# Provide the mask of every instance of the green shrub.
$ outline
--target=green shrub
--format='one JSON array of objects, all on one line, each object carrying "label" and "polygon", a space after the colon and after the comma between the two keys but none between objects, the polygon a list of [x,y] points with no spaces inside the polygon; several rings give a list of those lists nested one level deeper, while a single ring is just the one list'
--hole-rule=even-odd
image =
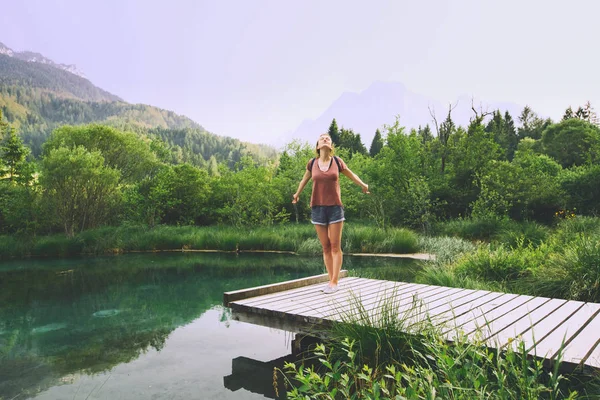
[{"label": "green shrub", "polygon": [[512,249],[505,246],[500,246],[494,250],[488,245],[479,247],[476,251],[465,256],[458,260],[455,265],[455,272],[460,275],[480,280],[495,282],[510,282],[530,275],[532,269],[544,262],[545,252],[534,249],[531,247],[523,247]]},{"label": "green shrub", "polygon": [[503,243],[513,248],[527,246],[538,246],[542,243],[547,240],[550,234],[549,228],[536,222],[522,222],[510,221],[495,236],[495,240],[501,243]]},{"label": "green shrub", "polygon": [[573,241],[565,244],[562,252],[553,253],[548,262],[536,271],[534,278],[530,282],[537,295],[592,302],[600,302],[600,242],[598,236],[589,236],[580,234]]},{"label": "green shrub", "polygon": [[488,217],[484,218],[471,218],[457,219],[445,222],[437,223],[434,228],[434,232],[438,235],[445,236],[456,236],[464,239],[489,241],[505,229],[508,223],[508,219],[496,217]]}]

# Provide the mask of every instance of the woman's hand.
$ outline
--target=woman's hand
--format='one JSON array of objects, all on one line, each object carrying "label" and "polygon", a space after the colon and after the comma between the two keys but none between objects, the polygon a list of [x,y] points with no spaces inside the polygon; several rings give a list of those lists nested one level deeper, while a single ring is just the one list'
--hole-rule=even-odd
[{"label": "woman's hand", "polygon": [[362,192],[365,194],[370,194],[368,187],[369,187],[368,184],[364,184],[364,186],[362,188]]},{"label": "woman's hand", "polygon": [[293,195],[292,204],[296,204],[299,200],[299,196],[298,193],[294,193]]}]

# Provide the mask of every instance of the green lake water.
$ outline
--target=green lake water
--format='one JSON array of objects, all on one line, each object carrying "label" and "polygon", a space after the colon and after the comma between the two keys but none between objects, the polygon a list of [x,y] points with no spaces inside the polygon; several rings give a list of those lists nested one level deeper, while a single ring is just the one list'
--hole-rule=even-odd
[{"label": "green lake water", "polygon": [[[232,320],[230,310],[222,306],[223,292],[294,279],[324,273],[321,258],[266,254],[235,255],[229,254],[165,253],[57,260],[35,260],[0,262],[0,400],[27,399],[262,399],[269,396],[272,378],[269,374],[244,373],[232,380],[232,361],[249,360],[258,365],[291,354],[292,333]],[[413,260],[346,256],[343,264],[352,274],[376,278],[411,281],[418,266]]]}]

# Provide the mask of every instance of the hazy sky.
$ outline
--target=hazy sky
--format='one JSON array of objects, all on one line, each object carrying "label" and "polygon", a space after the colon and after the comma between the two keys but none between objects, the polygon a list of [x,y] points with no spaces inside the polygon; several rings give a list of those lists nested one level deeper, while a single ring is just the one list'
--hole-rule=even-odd
[{"label": "hazy sky", "polygon": [[0,41],[17,51],[30,50],[39,52],[57,62],[77,65],[93,83],[129,101],[154,105],[187,115],[212,132],[254,142],[275,143],[277,136],[293,130],[306,118],[316,118],[345,91],[361,92],[375,81],[399,81],[412,91],[446,102],[451,101],[461,94],[473,95],[484,100],[528,104],[539,113],[558,119],[568,105],[581,105],[588,99],[600,112],[600,22],[600,0],[549,0],[325,1],[301,0],[295,1],[108,0],[96,1],[72,0],[0,0]]}]

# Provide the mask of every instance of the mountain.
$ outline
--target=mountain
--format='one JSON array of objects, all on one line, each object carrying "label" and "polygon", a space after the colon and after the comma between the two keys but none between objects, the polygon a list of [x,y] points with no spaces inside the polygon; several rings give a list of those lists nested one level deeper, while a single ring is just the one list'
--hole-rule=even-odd
[{"label": "mountain", "polygon": [[84,74],[80,71],[79,71],[75,65],[58,64],[51,60],[38,53],[33,52],[29,51],[17,52],[8,47],[1,42],[0,43],[0,54],[2,54],[22,60],[28,62],[46,64],[51,66],[71,73],[82,78],[86,78]]},{"label": "mountain", "polygon": [[[318,134],[327,131],[334,117],[339,127],[351,129],[356,133],[361,134],[362,141],[368,149],[371,143],[376,130],[380,128],[383,134],[383,124],[394,124],[396,115],[400,115],[400,124],[409,130],[430,124],[434,130],[430,109],[434,112],[439,124],[447,117],[449,105],[428,97],[412,92],[401,83],[395,82],[376,82],[360,93],[344,93],[336,100],[315,120],[305,120],[289,135],[289,139],[299,139],[310,143],[315,142]],[[452,120],[458,125],[466,126],[474,114],[471,108],[472,100],[470,96],[463,95],[453,102]],[[490,111],[498,109],[509,112],[515,120],[524,107],[511,103],[492,102],[484,103],[474,99],[473,104],[477,110]]]},{"label": "mountain", "polygon": [[258,161],[277,158],[277,151],[269,146],[246,143],[231,138],[215,135],[205,130],[201,125],[186,117],[167,110],[143,104],[129,104],[119,97],[96,86],[87,79],[72,65],[58,64],[38,53],[30,52],[15,52],[0,42],[0,109],[5,118],[20,134],[35,156],[39,155],[43,144],[54,128],[67,124],[71,125],[99,123],[133,131],[143,135],[157,135],[171,146],[176,162],[190,162],[203,167],[214,154],[218,162],[227,162],[230,167],[244,155],[249,155]]}]

